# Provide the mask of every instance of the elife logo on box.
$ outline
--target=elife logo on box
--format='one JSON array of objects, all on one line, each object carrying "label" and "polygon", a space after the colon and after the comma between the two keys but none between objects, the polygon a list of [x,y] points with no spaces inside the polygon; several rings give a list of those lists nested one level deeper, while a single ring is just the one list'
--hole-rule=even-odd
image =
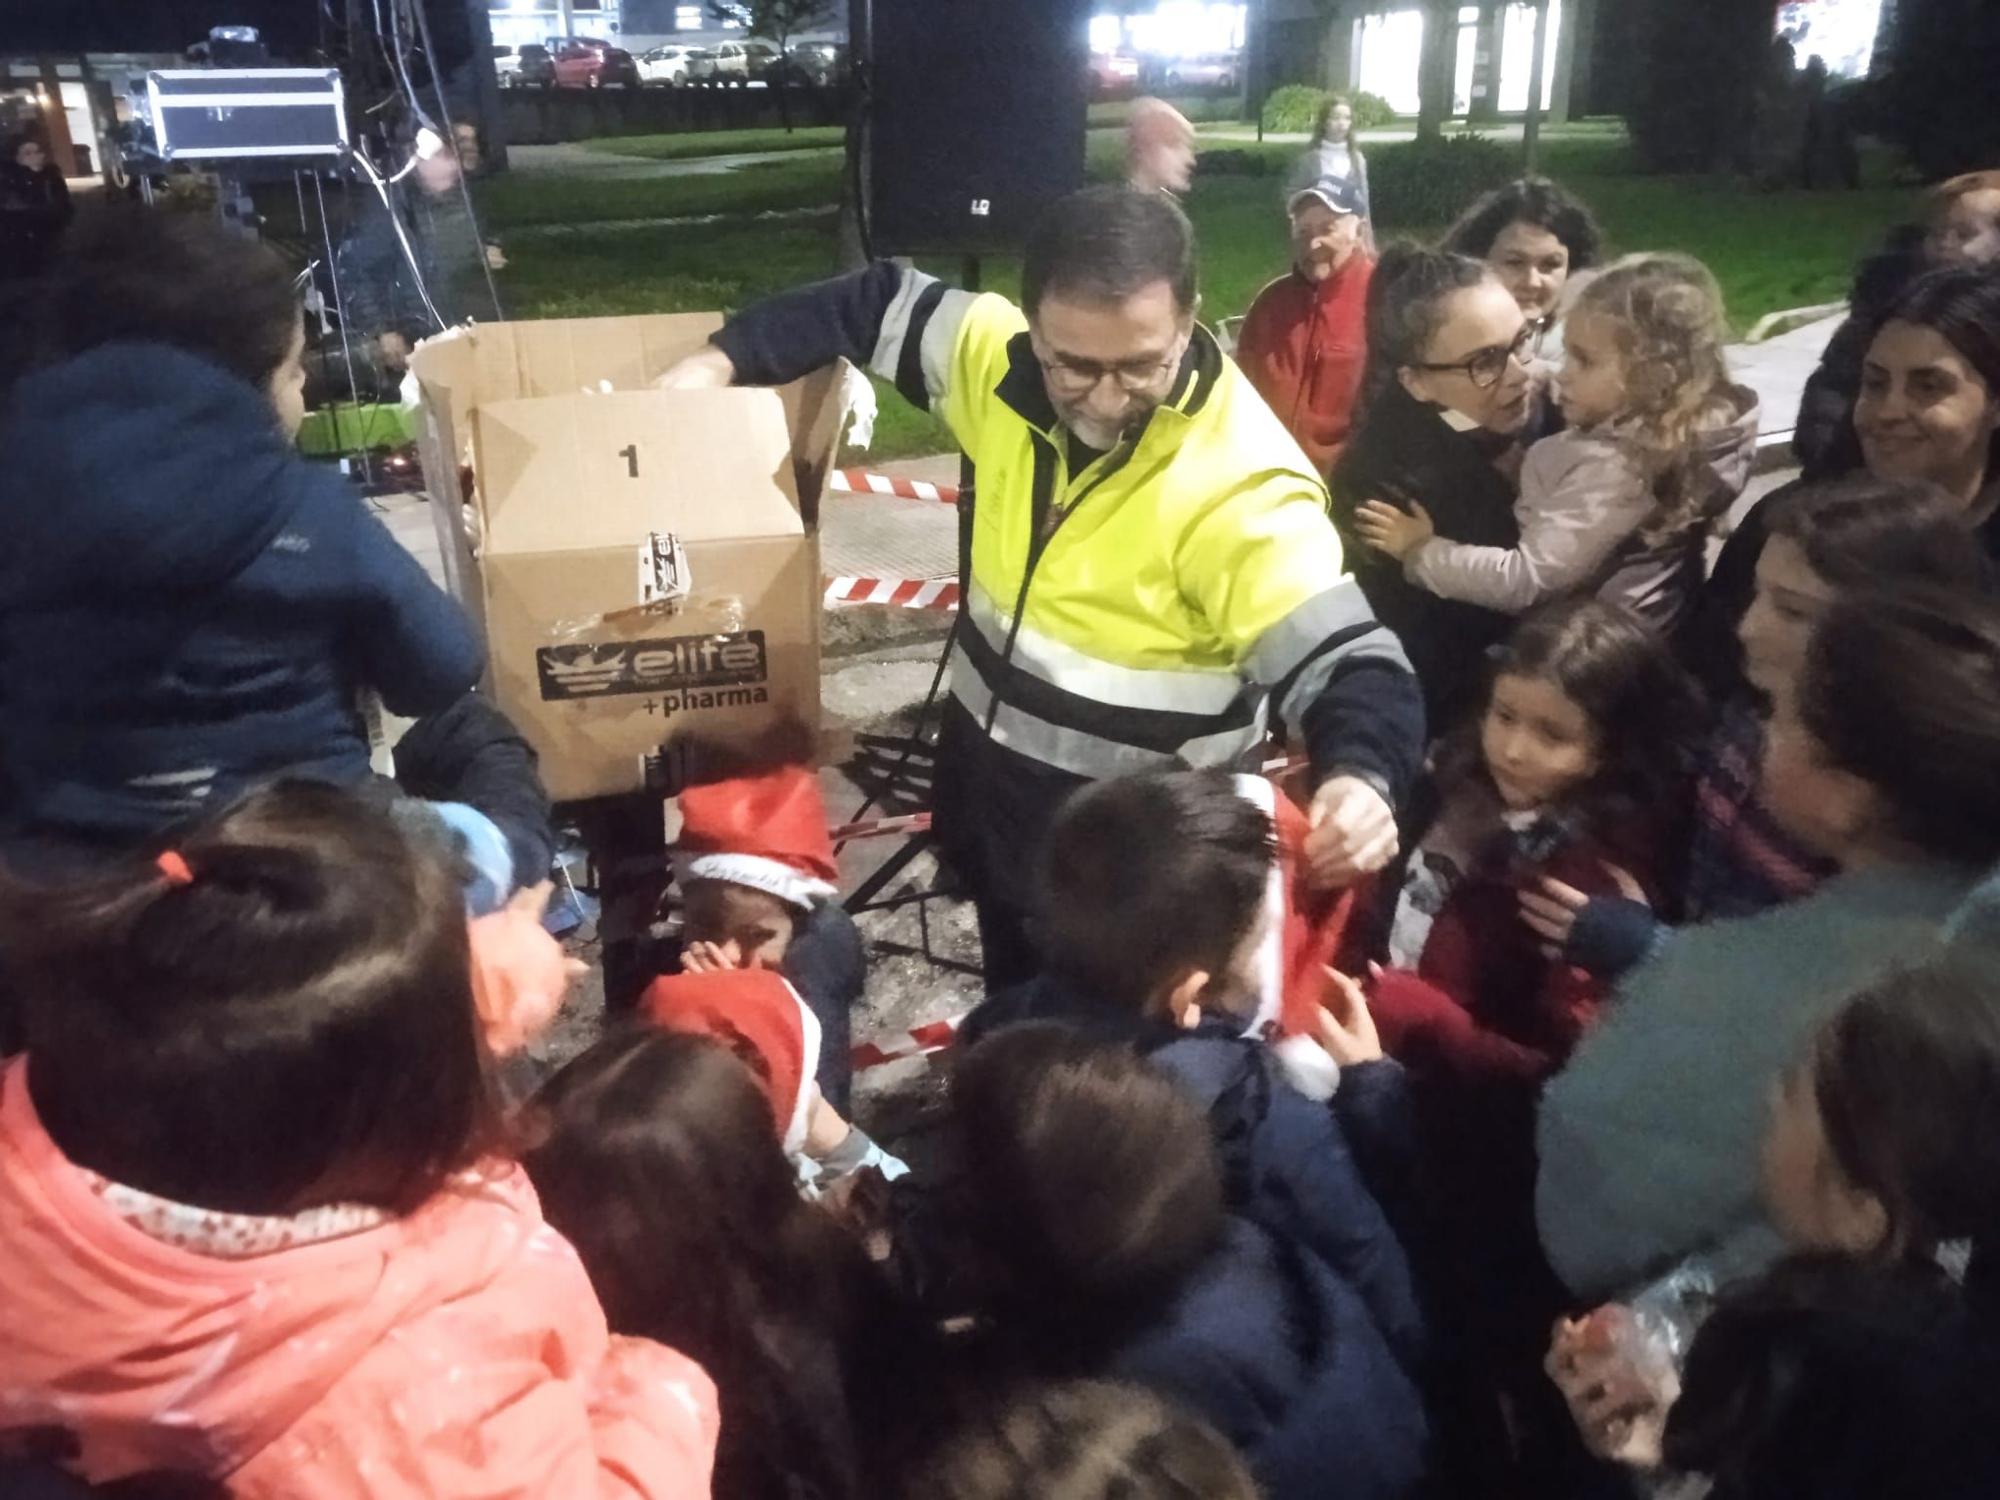
[{"label": "elife logo on box", "polygon": [[[756,631],[662,638],[618,643],[591,643],[542,647],[535,653],[541,699],[548,701],[659,693],[696,688],[758,686],[757,696],[725,694],[726,706],[764,700],[768,669],[764,632]],[[700,706],[691,700],[682,706]]]}]

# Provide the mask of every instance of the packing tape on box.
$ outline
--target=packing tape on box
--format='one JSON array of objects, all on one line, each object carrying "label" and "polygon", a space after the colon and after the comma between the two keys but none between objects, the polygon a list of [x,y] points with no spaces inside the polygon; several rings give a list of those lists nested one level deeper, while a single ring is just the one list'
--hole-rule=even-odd
[{"label": "packing tape on box", "polygon": [[826,607],[833,608],[870,604],[902,608],[955,612],[959,608],[960,588],[956,578],[913,579],[849,577],[826,578],[823,600]]},{"label": "packing tape on box", "polygon": [[835,493],[869,494],[935,502],[956,505],[960,494],[959,487],[889,476],[858,469],[833,470],[827,481],[827,488]]}]

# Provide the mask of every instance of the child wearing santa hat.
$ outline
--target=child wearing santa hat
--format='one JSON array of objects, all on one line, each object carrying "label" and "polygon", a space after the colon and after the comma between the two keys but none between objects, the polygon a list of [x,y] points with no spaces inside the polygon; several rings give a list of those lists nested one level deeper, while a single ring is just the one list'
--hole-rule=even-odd
[{"label": "child wearing santa hat", "polygon": [[840,1178],[873,1166],[891,1181],[907,1172],[906,1166],[845,1119],[827,1101],[813,1077],[823,1043],[819,1020],[794,987],[778,974],[764,969],[724,969],[656,978],[640,1001],[640,1015],[664,1029],[710,1037],[730,1048],[749,1066],[770,1098],[783,1149],[798,1168],[806,1191],[815,1196]]},{"label": "child wearing santa hat", "polygon": [[682,967],[690,974],[735,970],[773,970],[785,976],[809,1005],[825,1044],[817,1050],[815,1075],[824,1095],[839,1111],[847,1109],[850,1074],[851,1005],[862,995],[866,959],[857,928],[834,898],[838,873],[817,777],[804,765],[787,765],[686,788],[677,798],[682,824],[674,855],[683,911]]}]

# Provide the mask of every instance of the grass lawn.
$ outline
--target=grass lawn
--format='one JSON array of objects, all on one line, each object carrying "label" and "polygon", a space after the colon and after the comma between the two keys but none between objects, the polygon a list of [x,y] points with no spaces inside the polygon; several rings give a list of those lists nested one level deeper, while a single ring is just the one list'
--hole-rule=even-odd
[{"label": "grass lawn", "polygon": [[[517,172],[484,185],[482,202],[491,228],[503,232],[510,262],[503,288],[517,316],[573,316],[736,307],[763,295],[834,271],[834,208],[842,165],[837,157],[763,163],[727,174],[602,181]],[[1616,249],[1676,249],[1698,256],[1715,271],[1739,331],[1770,311],[1840,299],[1855,260],[1913,209],[1915,190],[1876,181],[1856,192],[1761,193],[1719,180],[1631,175],[1621,133],[1594,125],[1560,131],[1545,144],[1541,167],[1591,202]],[[1210,322],[1242,313],[1260,286],[1282,270],[1286,251],[1273,176],[1215,176],[1200,178],[1186,203],[1202,241],[1203,317]],[[871,457],[885,459],[951,447],[941,425],[909,409],[885,389]],[[505,235],[507,228],[718,213],[737,215],[814,205],[828,209],[827,217],[756,224],[738,218],[712,224]],[[1122,136],[1107,124],[1091,130],[1090,175],[1110,180],[1122,169]],[[983,266],[983,286],[1012,296],[1018,285],[1018,263],[996,258]],[[1230,141],[1213,147],[1264,156],[1275,174],[1297,148]],[[1379,225],[1383,235],[1434,235],[1442,224]],[[600,144],[607,150],[627,150],[631,139]],[[636,140],[717,140],[709,135]],[[931,267],[955,279],[955,263]]]},{"label": "grass lawn", "polygon": [[780,127],[673,133],[603,138],[580,143],[585,149],[612,155],[636,156],[659,160],[683,160],[727,154],[807,150],[841,146],[845,137],[845,126],[801,126],[788,133]]}]

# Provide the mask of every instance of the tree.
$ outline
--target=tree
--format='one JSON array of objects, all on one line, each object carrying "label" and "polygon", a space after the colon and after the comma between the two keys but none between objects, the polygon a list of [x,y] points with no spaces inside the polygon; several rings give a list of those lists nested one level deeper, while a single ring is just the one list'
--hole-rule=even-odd
[{"label": "tree", "polygon": [[1991,102],[2000,60],[2000,15],[1989,0],[1902,0],[1886,30],[1887,67],[1881,90],[1882,127],[1927,179],[1992,166],[2000,156],[2000,115]]},{"label": "tree", "polygon": [[786,132],[792,131],[788,86],[791,79],[790,41],[800,31],[826,20],[832,0],[709,0],[709,15],[719,22],[740,25],[749,36],[771,42],[778,50],[778,61],[770,82],[778,95],[781,119]]},{"label": "tree", "polygon": [[1607,17],[1619,29],[1620,44],[1611,54],[1622,65],[1616,82],[1637,158],[1645,171],[1713,172],[1739,165],[1755,146],[1761,98],[1782,81],[1773,77],[1774,11],[1770,0],[1633,0]]},{"label": "tree", "polygon": [[1442,137],[1444,124],[1451,114],[1458,31],[1459,0],[1426,0],[1422,7],[1423,27],[1419,64],[1419,102],[1418,135],[1422,140]]}]

